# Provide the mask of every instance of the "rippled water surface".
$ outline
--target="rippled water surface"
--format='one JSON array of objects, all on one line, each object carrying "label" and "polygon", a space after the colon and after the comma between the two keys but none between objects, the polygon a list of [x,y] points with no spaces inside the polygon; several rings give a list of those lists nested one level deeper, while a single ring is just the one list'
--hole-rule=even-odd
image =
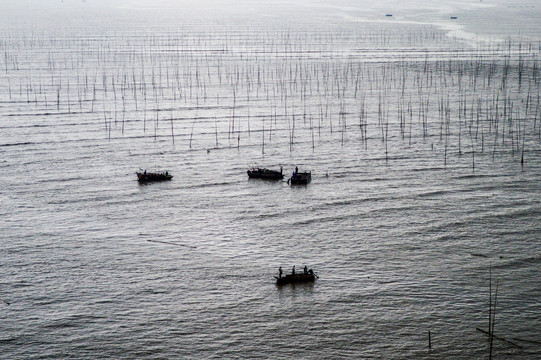
[{"label": "rippled water surface", "polygon": [[[66,2],[51,4],[32,2],[5,5],[0,30],[0,180],[2,205],[0,209],[0,357],[8,359],[183,359],[188,358],[471,359],[488,358],[490,343],[480,329],[488,329],[490,291],[496,304],[495,333],[513,343],[494,339],[492,353],[497,359],[538,359],[541,355],[541,205],[541,127],[538,20],[541,7],[535,1],[482,3],[446,2],[430,7],[422,2],[382,1],[362,7],[351,2],[239,3],[205,2],[195,5],[182,2]],[[274,278],[280,265],[288,272],[292,266],[313,268],[320,278],[313,283],[276,287]],[[245,171],[252,166],[283,167],[286,177],[280,182],[249,180]],[[175,176],[171,182],[139,184],[134,173],[140,169],[167,170]],[[295,167],[312,172],[311,184],[292,187],[286,181]]]}]

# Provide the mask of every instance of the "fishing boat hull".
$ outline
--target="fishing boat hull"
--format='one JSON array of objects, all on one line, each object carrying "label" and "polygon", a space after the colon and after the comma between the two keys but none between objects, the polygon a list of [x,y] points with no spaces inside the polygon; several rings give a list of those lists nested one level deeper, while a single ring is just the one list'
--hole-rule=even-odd
[{"label": "fishing boat hull", "polygon": [[257,179],[270,180],[281,180],[283,179],[283,175],[281,171],[271,170],[263,168],[253,168],[249,170],[247,172],[249,178]]},{"label": "fishing boat hull", "polygon": [[174,177],[173,176],[167,173],[159,173],[141,172],[137,172],[138,181],[141,183],[160,181],[166,181],[170,180]]},{"label": "fishing boat hull", "polygon": [[308,173],[297,173],[292,176],[289,180],[290,184],[293,185],[305,185],[311,182],[311,172],[306,172]]},{"label": "fishing boat hull", "polygon": [[300,283],[314,282],[315,280],[315,275],[310,273],[306,274],[302,274],[288,275],[281,277],[275,277],[276,279],[276,284],[278,285],[282,285]]}]

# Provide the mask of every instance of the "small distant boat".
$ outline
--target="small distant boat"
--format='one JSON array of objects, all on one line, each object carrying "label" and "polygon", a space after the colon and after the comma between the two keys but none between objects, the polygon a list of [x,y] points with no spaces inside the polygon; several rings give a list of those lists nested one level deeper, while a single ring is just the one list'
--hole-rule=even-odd
[{"label": "small distant boat", "polygon": [[293,174],[288,181],[291,185],[305,185],[311,182],[311,172],[294,172]]},{"label": "small distant boat", "polygon": [[261,179],[270,180],[282,180],[283,178],[282,168],[280,168],[280,171],[272,170],[264,168],[252,168],[247,171],[249,178]]},{"label": "small distant boat", "polygon": [[451,16],[450,19],[457,19],[457,17],[455,16]]},{"label": "small distant boat", "polygon": [[394,15],[390,14],[386,14],[386,17],[391,17]]},{"label": "small distant boat", "polygon": [[279,277],[275,276],[277,285],[282,285],[299,283],[314,282],[316,278],[316,276],[313,271],[312,269],[311,269],[304,273],[287,274],[289,275],[281,276]]},{"label": "small distant boat", "polygon": [[142,183],[146,182],[163,181],[171,180],[173,177],[172,175],[167,172],[169,171],[161,172],[147,172],[146,170],[141,172],[136,172],[138,179],[138,181]]}]

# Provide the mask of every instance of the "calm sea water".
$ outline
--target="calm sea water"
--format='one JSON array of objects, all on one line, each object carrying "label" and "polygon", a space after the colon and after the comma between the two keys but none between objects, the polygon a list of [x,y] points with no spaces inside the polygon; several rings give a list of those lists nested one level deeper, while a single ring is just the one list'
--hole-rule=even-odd
[{"label": "calm sea water", "polygon": [[[50,4],[31,2],[5,5],[0,33],[0,188],[2,203],[0,210],[0,357],[7,359],[186,359],[193,358],[468,359],[489,358],[488,338],[475,328],[487,329],[491,279],[493,299],[497,285],[495,333],[521,347],[494,339],[494,359],[538,359],[541,355],[541,205],[539,26],[540,5],[535,2],[446,2],[429,6],[422,2],[387,1],[361,6],[349,2],[241,3],[225,7],[223,3],[133,2],[67,2]],[[291,187],[285,182],[248,181],[246,170],[253,166],[310,170],[314,180],[307,186]],[[277,287],[273,280],[280,265],[288,272],[291,266],[313,268],[320,278],[313,284]],[[139,185],[134,174],[139,168],[171,171],[173,181]],[[430,330],[433,349],[427,349]]]}]

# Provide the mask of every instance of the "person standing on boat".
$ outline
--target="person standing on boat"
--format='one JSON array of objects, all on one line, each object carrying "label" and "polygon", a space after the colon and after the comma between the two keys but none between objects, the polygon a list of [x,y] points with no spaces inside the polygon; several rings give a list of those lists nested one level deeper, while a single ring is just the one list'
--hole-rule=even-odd
[{"label": "person standing on boat", "polygon": [[306,265],[305,264],[304,270],[304,274],[307,274],[308,273],[308,269]]},{"label": "person standing on boat", "polygon": [[280,265],[279,270],[279,278],[283,277],[282,276],[283,270],[282,272],[282,268]]},{"label": "person standing on boat", "polygon": [[298,174],[298,168],[296,165],[295,171],[295,175]]},{"label": "person standing on boat", "polygon": [[295,266],[293,266],[292,270],[292,274],[294,277],[295,273]]}]

